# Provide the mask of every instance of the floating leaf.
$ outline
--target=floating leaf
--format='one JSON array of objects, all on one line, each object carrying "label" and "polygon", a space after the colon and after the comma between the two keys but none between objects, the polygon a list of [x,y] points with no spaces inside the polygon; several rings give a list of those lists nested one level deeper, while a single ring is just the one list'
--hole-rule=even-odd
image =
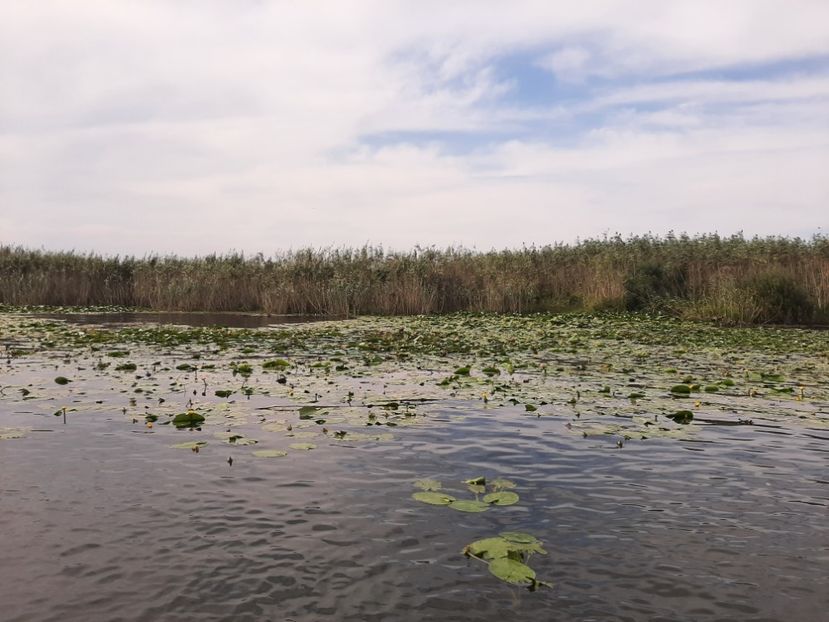
[{"label": "floating leaf", "polygon": [[490,572],[498,578],[508,583],[515,584],[533,584],[537,575],[530,567],[523,563],[507,557],[499,557],[490,562],[489,567]]},{"label": "floating leaf", "polygon": [[497,479],[489,483],[495,491],[505,489],[512,489],[516,487],[515,483],[507,479],[501,478],[497,478]]},{"label": "floating leaf", "polygon": [[692,411],[688,410],[681,410],[676,412],[676,413],[665,415],[670,419],[679,424],[686,425],[692,422],[694,416]]},{"label": "floating leaf", "polygon": [[8,440],[15,439],[24,438],[26,435],[24,430],[16,429],[0,429],[0,440]]},{"label": "floating leaf", "polygon": [[453,509],[464,512],[477,513],[487,511],[490,507],[488,503],[472,500],[456,500],[448,505]]},{"label": "floating leaf", "polygon": [[691,391],[691,387],[687,385],[683,384],[679,384],[672,387],[670,390],[671,393],[677,395],[689,395]]},{"label": "floating leaf", "polygon": [[178,428],[196,427],[197,426],[204,422],[205,418],[204,416],[194,411],[188,411],[188,412],[175,415],[172,421],[173,425]]},{"label": "floating leaf", "polygon": [[440,490],[442,486],[440,482],[436,480],[432,479],[423,479],[415,481],[414,486],[422,490],[427,491],[435,491]]},{"label": "floating leaf", "polygon": [[299,419],[306,420],[315,419],[318,412],[323,409],[318,407],[310,406],[304,406],[299,409]]},{"label": "floating leaf", "polygon": [[495,492],[488,494],[483,497],[484,502],[496,505],[503,506],[513,505],[519,501],[519,495],[511,491],[501,491],[499,492]]},{"label": "floating leaf", "polygon": [[520,532],[503,532],[499,535],[510,543],[510,550],[521,553],[534,553],[547,554],[543,548],[540,541],[533,535]]},{"label": "floating leaf", "polygon": [[171,447],[175,448],[197,450],[202,447],[208,444],[206,441],[194,441],[192,442],[185,442],[176,444]]},{"label": "floating leaf", "polygon": [[288,446],[295,450],[308,451],[316,448],[317,446],[312,443],[295,443]]},{"label": "floating leaf", "polygon": [[63,376],[59,376],[54,379],[55,383],[59,385],[65,385],[71,382],[71,380]]},{"label": "floating leaf", "polygon": [[283,457],[288,455],[288,452],[282,450],[272,449],[261,449],[253,451],[253,456],[261,458],[270,458]]},{"label": "floating leaf", "polygon": [[507,557],[512,549],[510,542],[501,537],[492,537],[476,541],[466,546],[463,553],[484,559],[489,560],[505,557]]},{"label": "floating leaf", "polygon": [[499,536],[511,542],[521,544],[533,544],[537,543],[540,544],[540,541],[534,536],[528,533],[521,532],[503,531]]},{"label": "floating leaf", "polygon": [[214,392],[215,396],[222,398],[226,398],[231,397],[229,396],[233,394],[233,390],[217,390]]},{"label": "floating leaf", "polygon": [[281,359],[274,360],[268,361],[262,364],[263,369],[276,369],[281,370],[290,367],[290,363],[288,361]]},{"label": "floating leaf", "polygon": [[464,481],[465,484],[472,485],[485,485],[486,483],[486,479],[483,475],[478,477],[469,479]]},{"label": "floating leaf", "polygon": [[450,495],[431,491],[426,491],[422,492],[413,493],[412,498],[421,502],[433,505],[448,505],[456,501],[455,498]]}]

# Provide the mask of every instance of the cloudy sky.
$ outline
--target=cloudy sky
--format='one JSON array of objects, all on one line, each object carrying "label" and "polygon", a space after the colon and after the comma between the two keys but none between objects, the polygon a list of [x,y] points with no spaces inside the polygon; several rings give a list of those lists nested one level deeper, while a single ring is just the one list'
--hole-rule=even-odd
[{"label": "cloudy sky", "polygon": [[388,248],[453,244],[482,249],[549,243],[608,234],[679,231],[811,236],[829,229],[829,3],[825,0],[690,0],[455,2],[274,2],[247,0],[40,1],[0,3],[0,244],[111,253],[265,251],[312,246],[381,244]]}]

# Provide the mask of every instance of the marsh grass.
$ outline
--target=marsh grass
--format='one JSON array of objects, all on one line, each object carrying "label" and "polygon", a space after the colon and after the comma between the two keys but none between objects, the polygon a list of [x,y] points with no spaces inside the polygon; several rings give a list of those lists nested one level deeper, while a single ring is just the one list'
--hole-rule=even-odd
[{"label": "marsh grass", "polygon": [[236,254],[186,258],[171,256],[113,257],[67,252],[47,252],[0,245],[0,304],[71,306],[110,305],[174,311],[258,311],[277,314],[355,315],[359,314],[406,315],[470,311],[522,313],[545,311],[614,309],[657,310],[684,317],[738,324],[826,322],[829,311],[829,239],[759,238],[671,235],[660,237],[647,235],[625,239],[618,237],[584,241],[574,245],[559,245],[484,253],[457,248],[386,252],[381,248],[301,250],[269,257]]}]

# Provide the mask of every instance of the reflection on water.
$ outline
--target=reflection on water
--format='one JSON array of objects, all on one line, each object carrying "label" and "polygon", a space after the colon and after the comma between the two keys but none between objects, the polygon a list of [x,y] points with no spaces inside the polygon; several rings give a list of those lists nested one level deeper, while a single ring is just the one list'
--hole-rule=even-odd
[{"label": "reflection on water", "polygon": [[187,312],[107,312],[105,313],[55,313],[29,314],[29,317],[62,320],[75,324],[88,325],[116,325],[144,323],[152,323],[200,327],[216,326],[232,328],[258,328],[289,323],[304,323],[323,320],[338,319],[326,316],[284,315],[271,315],[236,313],[207,312],[203,313]]},{"label": "reflection on water", "polygon": [[[775,435],[751,426],[706,426],[693,442],[653,439],[619,449],[599,437],[584,439],[567,432],[564,416],[537,417],[460,402],[446,405],[437,422],[408,430],[393,442],[353,446],[334,442],[288,459],[258,460],[229,446],[211,445],[197,454],[169,449],[168,438],[102,413],[74,417],[66,427],[44,415],[28,439],[0,444],[0,532],[2,539],[0,594],[4,621],[39,620],[505,620],[820,620],[829,608],[825,581],[829,569],[828,482],[829,446],[826,431],[776,430]],[[483,566],[460,555],[463,545],[508,528],[531,532],[543,540],[550,555],[533,557],[532,566],[556,587],[532,593],[496,581]],[[450,484],[479,474],[507,476],[518,484],[520,504],[472,516],[411,500],[413,479],[434,476]],[[14,424],[33,414],[3,412],[4,422]]]}]

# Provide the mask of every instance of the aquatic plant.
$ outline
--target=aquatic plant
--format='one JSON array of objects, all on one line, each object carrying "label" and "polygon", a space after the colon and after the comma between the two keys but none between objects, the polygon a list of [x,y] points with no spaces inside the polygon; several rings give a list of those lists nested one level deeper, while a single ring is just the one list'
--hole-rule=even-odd
[{"label": "aquatic plant", "polygon": [[463,311],[476,312],[527,313],[544,311],[628,309],[665,312],[692,319],[714,320],[729,323],[798,323],[826,321],[829,310],[829,239],[819,236],[809,240],[775,237],[746,239],[739,235],[725,238],[716,235],[665,235],[585,240],[574,245],[557,245],[481,253],[459,248],[419,248],[409,252],[387,252],[380,248],[298,250],[270,257],[234,255],[189,258],[148,256],[144,259],[36,251],[0,245],[0,305],[36,305],[155,309],[340,315],[412,315]]}]

